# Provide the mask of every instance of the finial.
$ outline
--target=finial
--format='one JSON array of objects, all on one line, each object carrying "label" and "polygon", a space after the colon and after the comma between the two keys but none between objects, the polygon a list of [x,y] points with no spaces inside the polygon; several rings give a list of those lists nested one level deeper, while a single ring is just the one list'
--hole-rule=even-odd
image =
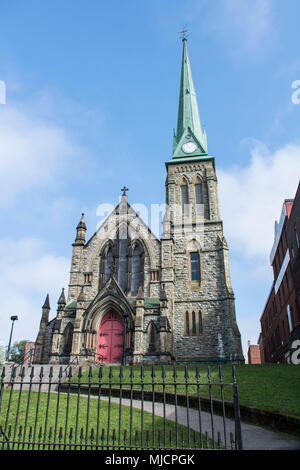
[{"label": "finial", "polygon": [[87,228],[85,222],[84,217],[84,213],[82,213],[82,215],[78,224],[76,228],[77,232],[75,242],[73,245],[74,246],[83,246],[85,243],[85,236]]},{"label": "finial", "polygon": [[42,308],[50,309],[49,294],[47,294],[44,304]]},{"label": "finial", "polygon": [[84,213],[82,213],[82,215],[78,225],[77,224],[77,229],[81,228],[86,229],[86,226],[84,218]]},{"label": "finial", "polygon": [[142,285],[142,283],[139,287],[136,298],[137,300],[141,300],[144,299],[144,290]]},{"label": "finial", "polygon": [[165,290],[165,286],[163,283],[160,290],[160,301],[168,301],[168,300]]},{"label": "finial", "polygon": [[62,288],[62,291],[58,301],[58,305],[66,305],[66,301],[65,297],[64,288]]},{"label": "finial", "polygon": [[125,186],[123,186],[125,187],[120,190],[123,191],[123,194],[121,195],[126,196],[127,191],[129,191],[129,189]]},{"label": "finial", "polygon": [[184,29],[177,34],[180,34],[182,35],[182,41],[188,40],[187,39],[186,34],[188,30],[186,29]]},{"label": "finial", "polygon": [[84,290],[83,286],[82,286],[77,300],[80,302],[81,302],[85,301]]}]

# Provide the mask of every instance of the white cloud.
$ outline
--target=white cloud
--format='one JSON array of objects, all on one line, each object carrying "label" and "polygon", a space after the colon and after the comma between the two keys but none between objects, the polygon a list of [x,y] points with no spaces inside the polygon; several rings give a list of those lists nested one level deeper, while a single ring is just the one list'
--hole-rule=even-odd
[{"label": "white cloud", "polygon": [[53,317],[56,309],[56,303],[62,287],[67,287],[70,267],[70,260],[64,257],[59,257],[47,252],[47,248],[42,241],[38,239],[29,238],[17,241],[1,240],[0,247],[0,266],[1,276],[0,295],[1,299],[0,314],[0,339],[7,344],[10,328],[10,315],[18,315],[19,319],[15,326],[14,338],[35,340],[39,325],[41,314],[41,308],[47,293],[49,293]]},{"label": "white cloud", "polygon": [[197,14],[193,11],[189,20],[192,24],[195,21],[199,22],[199,18],[201,18],[201,31],[209,35],[220,36],[223,48],[225,41],[231,53],[238,54],[251,53],[255,53],[255,57],[266,49],[267,46],[274,43],[275,35],[273,24],[273,13],[271,0],[213,0],[196,0],[195,7]]},{"label": "white cloud", "polygon": [[45,119],[41,120],[19,108],[6,105],[0,108],[0,173],[1,177],[0,194],[0,205],[4,207],[12,202],[26,190],[45,186],[53,182],[61,169],[65,169],[70,158],[79,155],[79,149],[71,141],[64,129],[50,123]]},{"label": "white cloud", "polygon": [[227,170],[218,170],[221,211],[221,216],[224,221],[224,231],[230,242],[230,247],[243,253],[246,258],[259,257],[261,260],[268,257],[274,241],[274,222],[279,219],[284,199],[294,198],[298,186],[300,173],[300,146],[288,145],[272,153],[263,145],[256,142],[251,151],[251,160],[246,166],[236,166]]},{"label": "white cloud", "polygon": [[221,13],[225,21],[231,23],[231,31],[242,43],[238,44],[250,49],[262,47],[262,42],[269,38],[271,32],[272,18],[270,0],[221,0]]},{"label": "white cloud", "polygon": [[229,244],[230,250],[237,262],[231,266],[233,275],[236,281],[233,285],[237,300],[237,320],[242,335],[243,351],[246,356],[248,348],[247,340],[251,340],[251,344],[256,344],[260,330],[260,318],[272,284],[272,269],[269,263],[269,256],[274,240],[274,226],[275,220],[279,220],[284,199],[294,198],[299,183],[300,169],[300,146],[289,144],[271,153],[262,143],[249,141],[253,144],[250,151],[251,156],[247,164],[233,167],[225,170],[219,169],[218,176],[221,211],[221,216],[224,221],[224,232]]}]

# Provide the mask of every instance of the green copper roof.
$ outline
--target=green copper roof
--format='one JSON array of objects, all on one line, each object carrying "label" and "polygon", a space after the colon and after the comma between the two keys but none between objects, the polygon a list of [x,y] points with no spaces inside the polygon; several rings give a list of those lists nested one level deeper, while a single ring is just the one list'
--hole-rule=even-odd
[{"label": "green copper roof", "polygon": [[[188,157],[207,154],[207,143],[206,132],[202,130],[199,114],[196,94],[192,77],[191,67],[187,47],[187,41],[185,37],[183,40],[183,49],[182,64],[180,88],[179,105],[177,128],[177,132],[174,137],[173,146],[173,158]],[[196,146],[194,152],[186,153],[182,150],[182,146],[187,143],[192,143]]]},{"label": "green copper roof", "polygon": [[[160,299],[155,297],[145,297],[144,302],[144,307],[148,309],[160,308]],[[136,298],[134,297],[127,297],[128,302],[133,305],[135,304]]]}]

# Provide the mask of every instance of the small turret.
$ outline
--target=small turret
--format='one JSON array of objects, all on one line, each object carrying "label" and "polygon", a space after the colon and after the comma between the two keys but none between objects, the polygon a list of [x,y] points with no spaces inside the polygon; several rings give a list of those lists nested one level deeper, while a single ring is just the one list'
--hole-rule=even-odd
[{"label": "small turret", "polygon": [[160,293],[160,301],[165,302],[169,301],[168,300],[165,289],[165,285],[164,284],[161,286]]},{"label": "small turret", "polygon": [[33,363],[38,364],[39,364],[43,363],[43,359],[44,343],[47,326],[49,321],[50,303],[49,298],[49,294],[47,294],[45,301],[42,307],[42,314],[39,331],[37,337],[35,344],[34,353]]},{"label": "small turret", "polygon": [[50,307],[49,294],[47,294],[44,304],[42,307],[43,310],[50,310]]},{"label": "small turret", "polygon": [[58,308],[59,310],[64,309],[59,307],[64,307],[66,305],[66,301],[65,297],[64,288],[62,288],[62,291],[60,296],[58,300]]},{"label": "small turret", "polygon": [[84,217],[84,213],[82,213],[82,216],[76,229],[77,231],[76,237],[74,245],[84,245],[85,243],[85,237],[87,228],[85,222]]},{"label": "small turret", "polygon": [[144,290],[142,285],[141,284],[138,290],[137,297],[136,295],[136,300],[144,300]]}]

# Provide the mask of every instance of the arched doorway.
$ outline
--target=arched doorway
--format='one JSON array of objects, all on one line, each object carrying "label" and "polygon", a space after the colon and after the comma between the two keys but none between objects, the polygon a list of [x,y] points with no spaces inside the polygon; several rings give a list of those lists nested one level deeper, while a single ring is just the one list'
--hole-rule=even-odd
[{"label": "arched doorway", "polygon": [[107,362],[111,363],[118,362],[122,362],[123,353],[124,345],[124,326],[123,321],[121,317],[118,313],[113,310],[106,313],[101,322],[98,333],[97,354],[97,362]]},{"label": "arched doorway", "polygon": [[70,355],[72,349],[73,331],[73,325],[70,323],[69,322],[64,331],[63,339],[63,343],[62,354],[66,356]]}]

